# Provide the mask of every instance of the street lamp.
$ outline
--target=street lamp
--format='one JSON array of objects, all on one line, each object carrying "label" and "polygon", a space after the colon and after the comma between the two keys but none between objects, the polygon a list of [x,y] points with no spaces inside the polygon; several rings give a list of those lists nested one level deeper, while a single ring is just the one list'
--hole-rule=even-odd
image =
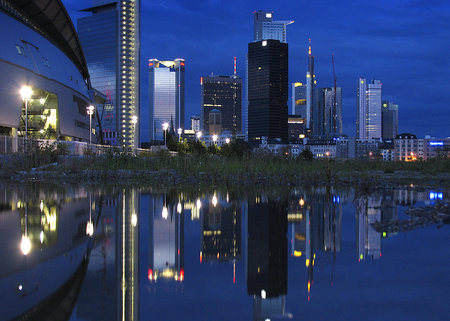
[{"label": "street lamp", "polygon": [[28,110],[27,104],[28,106],[28,101],[31,97],[32,93],[32,91],[31,87],[27,86],[23,86],[20,91],[20,92],[22,99],[25,103],[25,110],[26,114],[25,121],[25,137],[27,140],[27,130],[28,114]]},{"label": "street lamp", "polygon": [[89,116],[90,123],[89,140],[89,144],[91,144],[92,127],[92,116],[95,108],[93,108],[95,107],[91,105],[86,108],[87,109],[87,113]]},{"label": "street lamp", "polygon": [[225,139],[226,144],[229,144],[230,143],[230,139],[228,138]]},{"label": "street lamp", "polygon": [[213,135],[212,138],[215,145],[216,143],[216,142],[218,138],[218,136],[217,135]]},{"label": "street lamp", "polygon": [[202,132],[200,131],[198,132],[197,132],[196,136],[199,141],[202,136]]},{"label": "street lamp", "polygon": [[164,137],[165,147],[167,147],[166,142],[166,132],[169,126],[170,125],[166,122],[162,125],[164,132]]},{"label": "street lamp", "polygon": [[183,128],[178,128],[177,132],[178,132],[179,137],[179,141],[181,141],[181,135],[183,130],[181,129]]}]

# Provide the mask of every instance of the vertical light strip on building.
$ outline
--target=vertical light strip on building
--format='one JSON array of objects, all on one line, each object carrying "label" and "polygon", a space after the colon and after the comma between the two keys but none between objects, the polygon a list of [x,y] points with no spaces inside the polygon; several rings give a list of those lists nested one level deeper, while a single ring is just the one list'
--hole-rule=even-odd
[{"label": "vertical light strip on building", "polygon": [[118,84],[119,96],[119,100],[118,104],[119,110],[119,127],[120,125],[119,133],[122,147],[139,147],[139,118],[137,123],[133,125],[133,116],[139,116],[139,72],[140,50],[140,0],[120,0],[119,17],[119,80]]}]

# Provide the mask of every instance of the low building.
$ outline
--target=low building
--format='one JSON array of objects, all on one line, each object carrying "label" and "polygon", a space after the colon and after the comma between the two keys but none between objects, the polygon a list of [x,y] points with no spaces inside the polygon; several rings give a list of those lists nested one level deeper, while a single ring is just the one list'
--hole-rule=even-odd
[{"label": "low building", "polygon": [[398,161],[414,161],[418,160],[419,156],[418,149],[418,141],[417,136],[409,133],[403,133],[396,136],[394,143],[395,147],[395,152],[394,159]]}]

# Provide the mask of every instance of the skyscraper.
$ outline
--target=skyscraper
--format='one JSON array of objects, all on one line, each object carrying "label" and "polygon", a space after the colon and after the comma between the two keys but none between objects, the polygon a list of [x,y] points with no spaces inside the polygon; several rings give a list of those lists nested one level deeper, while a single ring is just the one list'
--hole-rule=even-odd
[{"label": "skyscraper", "polygon": [[264,40],[257,42],[249,43],[248,48],[248,97],[249,101],[248,110],[248,134],[249,140],[257,141],[264,137],[271,139],[279,139],[287,143],[287,124],[288,108],[287,104],[288,96],[288,45],[277,40]]},{"label": "skyscraper", "polygon": [[90,72],[97,88],[105,93],[110,103],[104,107],[103,114],[106,132],[105,136],[114,144],[117,138],[122,146],[139,146],[139,124],[136,120],[139,115],[139,85],[140,77],[139,72],[140,50],[140,0],[123,0],[119,6],[117,1],[94,1],[94,7],[82,11],[92,12],[92,16],[79,19],[78,24],[83,50],[88,53],[87,59]]},{"label": "skyscraper", "polygon": [[[273,21],[273,12],[255,11],[254,14],[254,41],[268,40],[269,39],[278,40],[283,43],[287,43],[287,34],[286,29],[287,25],[294,23],[294,21]],[[248,108],[249,104],[248,87],[248,71],[249,73],[248,64],[248,58],[247,56],[246,83],[245,82],[246,87],[245,89],[246,95],[244,113],[244,128],[245,136],[248,137]]]},{"label": "skyscraper", "polygon": [[356,134],[358,139],[363,140],[382,137],[382,127],[381,102],[382,84],[380,80],[373,80],[368,84],[365,78],[359,78],[357,93],[357,106],[356,129]]},{"label": "skyscraper", "polygon": [[201,117],[201,123],[202,131],[209,132],[209,127],[210,123],[209,118],[211,110],[216,110],[220,111],[221,117],[221,131],[227,131],[233,134],[242,134],[242,79],[236,75],[230,76],[210,76],[201,78],[201,104],[202,108]]},{"label": "skyscraper", "polygon": [[176,132],[178,128],[184,129],[185,100],[185,59],[177,59],[173,61],[160,61],[156,59],[149,59],[149,111],[150,117],[149,122],[150,136],[150,140],[164,140],[163,123],[168,123],[172,130]]},{"label": "skyscraper", "polygon": [[306,85],[301,82],[295,82],[297,83],[292,83],[292,114],[295,115],[299,116],[306,119]]},{"label": "skyscraper", "polygon": [[328,136],[336,134],[342,134],[342,87],[336,87],[336,98],[334,92],[334,88],[321,88],[319,92],[320,92],[319,101],[319,110],[323,111],[323,123],[322,125],[323,135]]},{"label": "skyscraper", "polygon": [[398,105],[392,102],[386,101],[382,101],[382,139],[394,139],[398,134]]},{"label": "skyscraper", "polygon": [[320,120],[323,118],[319,111],[318,106],[315,75],[314,66],[314,57],[312,54],[311,43],[310,41],[308,51],[308,70],[306,74],[306,127],[311,135],[321,135],[321,124]]},{"label": "skyscraper", "polygon": [[118,6],[117,1],[103,4],[94,1],[94,6],[80,11],[92,13],[90,16],[81,18],[77,20],[78,33],[86,59],[90,75],[91,82],[93,87],[106,95],[107,100],[104,106],[98,105],[98,112],[102,126],[104,141],[109,144],[114,145],[118,145],[118,122],[119,118],[117,104],[118,99],[117,94],[117,74],[119,49],[118,44]]}]

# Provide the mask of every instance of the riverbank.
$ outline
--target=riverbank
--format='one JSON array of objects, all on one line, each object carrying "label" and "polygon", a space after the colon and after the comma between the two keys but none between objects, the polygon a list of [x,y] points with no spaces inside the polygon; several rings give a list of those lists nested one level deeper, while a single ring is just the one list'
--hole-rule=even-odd
[{"label": "riverbank", "polygon": [[450,188],[450,160],[446,159],[408,163],[404,162],[350,161],[339,162],[332,160],[299,160],[273,156],[252,156],[230,158],[216,155],[184,155],[172,156],[164,154],[135,156],[131,154],[88,155],[75,157],[63,156],[50,157],[44,162],[35,155],[4,155],[0,157],[1,170],[0,174],[4,182],[45,182],[59,184],[103,184],[130,185],[155,184],[163,187],[176,186],[188,187],[201,185],[218,186],[307,186],[323,186],[356,187],[364,191],[402,186],[419,185],[425,188]]}]

